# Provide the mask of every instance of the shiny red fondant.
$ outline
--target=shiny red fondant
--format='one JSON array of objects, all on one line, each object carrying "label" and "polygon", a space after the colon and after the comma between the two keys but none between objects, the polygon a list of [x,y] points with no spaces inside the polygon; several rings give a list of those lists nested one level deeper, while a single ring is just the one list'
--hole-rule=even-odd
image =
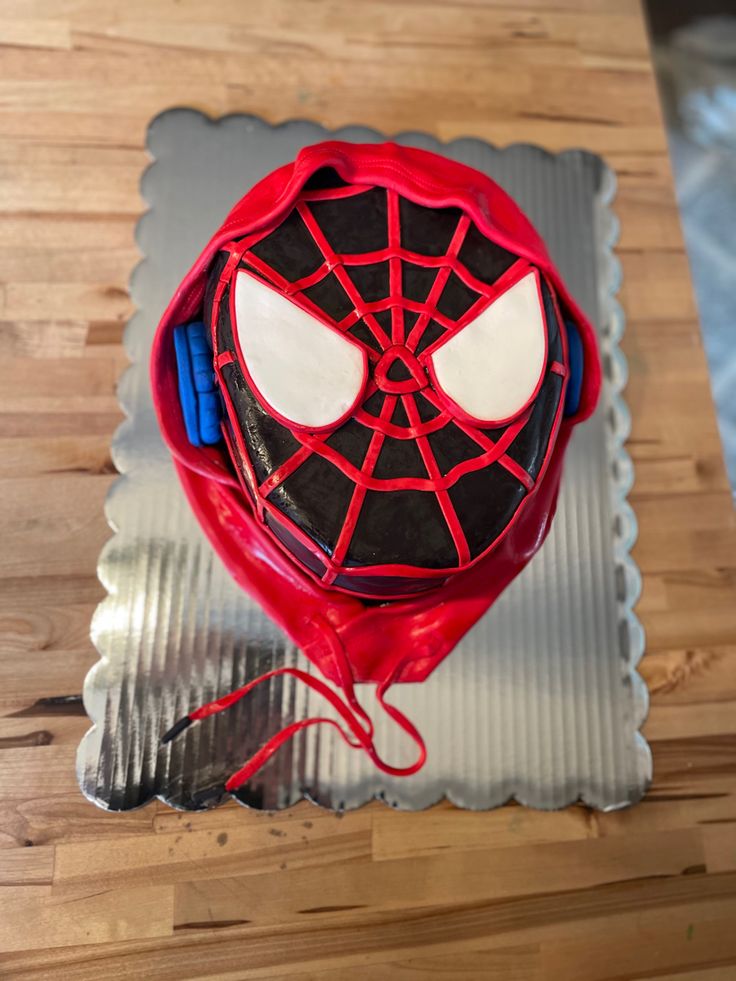
[{"label": "shiny red fondant", "polygon": [[[349,664],[351,681],[377,681],[423,681],[513,579],[543,543],[555,510],[564,453],[573,427],[593,412],[598,396],[601,376],[594,331],[565,288],[538,235],[514,202],[489,178],[465,166],[427,152],[390,144],[358,145],[330,142],[303,150],[295,161],[265,178],[237,204],[178,289],[159,325],[152,350],[151,373],[154,402],[163,434],[175,459],[177,472],[199,521],[236,581],[260,603],[329,679],[345,690],[345,664]],[[230,447],[243,458],[245,478],[257,503],[255,512],[225,453],[189,445],[179,405],[172,339],[173,327],[200,315],[208,268],[219,249],[229,246],[237,256],[230,273],[245,250],[278,225],[294,206],[307,180],[324,166],[334,168],[342,179],[354,185],[380,185],[427,207],[459,207],[486,237],[536,266],[551,282],[568,319],[574,320],[584,347],[583,391],[577,415],[562,419],[543,471],[498,541],[474,563],[467,556],[450,579],[445,570],[421,570],[421,575],[446,581],[421,596],[368,604],[354,594],[341,593],[328,585],[331,572],[320,581],[300,567],[259,520],[269,506],[260,495],[243,447]],[[377,257],[398,263],[396,234]],[[370,421],[377,431],[390,433],[389,414]],[[387,573],[418,576],[420,571],[387,566]],[[423,382],[423,376],[412,363],[412,384]],[[410,418],[417,432],[430,425]],[[288,530],[299,540],[306,537],[293,525]],[[320,440],[320,434],[305,434],[300,441]],[[489,445],[489,459],[504,447]],[[462,530],[457,551],[462,559]],[[411,333],[405,346],[412,350]]]}]

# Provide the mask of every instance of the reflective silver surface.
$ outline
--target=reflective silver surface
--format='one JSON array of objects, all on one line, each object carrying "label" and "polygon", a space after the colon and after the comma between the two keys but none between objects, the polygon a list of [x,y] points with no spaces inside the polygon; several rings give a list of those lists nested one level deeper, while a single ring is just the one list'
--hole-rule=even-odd
[{"label": "reflective silver surface", "polygon": [[[609,207],[614,193],[614,177],[599,158],[579,150],[552,156],[537,147],[516,145],[500,151],[471,138],[443,145],[425,134],[406,133],[396,140],[442,153],[488,173],[516,198],[540,231],[571,290],[599,327],[606,375],[601,408],[572,438],[554,530],[538,555],[424,685],[396,685],[389,696],[417,724],[427,740],[429,759],[423,771],[406,780],[386,778],[324,727],[312,728],[284,748],[237,797],[244,803],[269,809],[286,807],[305,795],[328,808],[353,808],[377,795],[398,808],[421,809],[446,796],[462,808],[492,808],[512,798],[537,808],[558,808],[579,799],[594,807],[612,810],[638,800],[651,780],[651,753],[638,731],[647,710],[647,691],[635,668],[643,650],[643,631],[632,610],[641,582],[628,553],[636,537],[636,521],[625,499],[632,482],[632,463],[623,448],[630,422],[621,395],[627,368],[617,345],[625,323],[614,297],[621,273],[611,251],[618,227]],[[156,427],[149,390],[148,359],[152,334],[169,297],[233,203],[260,177],[293,158],[300,147],[332,137],[369,143],[384,139],[374,131],[351,127],[332,134],[311,123],[294,122],[274,128],[252,117],[232,116],[213,122],[193,110],[172,110],[152,120],[147,141],[154,161],[142,178],[142,192],[151,209],[140,220],[136,237],[144,258],[132,275],[131,290],[138,309],[124,337],[132,364],[120,382],[119,397],[128,417],[114,437],[113,456],[120,473],[107,501],[107,516],[115,532],[100,556],[99,575],[109,594],[96,611],[91,632],[101,657],[86,679],[83,699],[93,725],[78,748],[78,774],[83,793],[102,807],[118,810],[139,806],[155,796],[176,807],[197,808],[194,793],[223,782],[282,723],[326,709],[304,686],[277,678],[227,712],[192,727],[167,747],[160,747],[160,735],[184,713],[276,665],[309,663],[231,580],[191,516]],[[379,751],[389,761],[410,762],[413,746],[382,716],[377,721]]]}]

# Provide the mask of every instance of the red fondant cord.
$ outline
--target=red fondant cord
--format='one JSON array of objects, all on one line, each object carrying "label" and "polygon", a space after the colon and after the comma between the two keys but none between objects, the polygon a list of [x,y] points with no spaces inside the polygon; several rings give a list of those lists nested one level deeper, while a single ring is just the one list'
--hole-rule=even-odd
[{"label": "red fondant cord", "polygon": [[383,761],[378,754],[373,741],[373,724],[355,696],[352,676],[337,657],[345,701],[323,681],[299,669],[287,667],[269,671],[236,690],[196,709],[180,720],[165,734],[162,741],[168,742],[190,725],[229,708],[263,682],[278,676],[289,675],[301,681],[326,699],[339,714],[344,724],[328,717],[314,717],[291,723],[273,736],[235,773],[225,782],[225,791],[234,792],[263,767],[282,745],[303,729],[322,723],[333,726],[350,748],[364,750],[378,769],[391,776],[409,776],[417,772],[425,763],[427,754],[424,740],[416,728],[400,710],[385,701],[385,693],[400,673],[401,663],[377,689],[377,701],[394,722],[409,735],[419,748],[419,756],[413,764],[405,767],[395,767]]},{"label": "red fondant cord", "polygon": [[331,725],[337,729],[344,741],[353,748],[360,748],[359,744],[352,742],[338,723],[326,717],[313,717],[293,723],[278,732],[248,760],[244,766],[233,774],[226,782],[224,786],[226,791],[232,793],[237,790],[261,769],[270,758],[277,752],[280,747],[298,732],[311,726],[323,723]]}]

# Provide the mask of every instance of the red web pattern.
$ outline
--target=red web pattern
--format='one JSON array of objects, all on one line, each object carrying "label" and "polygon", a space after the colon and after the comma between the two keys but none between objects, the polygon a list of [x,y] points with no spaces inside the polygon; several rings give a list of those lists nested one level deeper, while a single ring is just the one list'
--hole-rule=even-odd
[{"label": "red web pattern", "polygon": [[[225,287],[244,263],[313,316],[345,333],[362,321],[374,337],[382,353],[352,336],[363,348],[373,369],[387,350],[399,346],[413,356],[431,320],[445,329],[443,335],[421,353],[424,360],[434,348],[474,319],[488,303],[529,270],[529,264],[520,258],[492,286],[474,277],[457,257],[471,223],[466,214],[460,217],[445,255],[427,256],[402,247],[398,192],[387,189],[388,247],[370,252],[343,254],[334,252],[308,203],[349,197],[373,190],[372,185],[351,186],[303,191],[295,208],[324,259],[316,271],[292,282],[250,250],[274,231],[272,226],[230,244],[231,257],[223,270],[214,300],[213,323],[217,322],[217,309]],[[243,445],[238,453],[253,489],[257,489],[256,504],[262,518],[264,510],[273,511],[301,542],[315,552],[315,544],[266,498],[315,452],[340,469],[355,484],[344,522],[331,557],[319,551],[319,559],[327,568],[321,582],[331,584],[338,575],[352,571],[343,565],[367,491],[419,490],[434,493],[458,554],[458,567],[470,564],[470,553],[465,534],[447,490],[465,474],[498,462],[529,491],[535,486],[533,478],[505,452],[526,424],[533,409],[531,405],[494,440],[478,428],[454,416],[427,381],[420,393],[436,410],[437,416],[422,422],[414,392],[386,394],[378,417],[368,412],[365,405],[380,388],[370,374],[361,406],[352,417],[373,432],[363,461],[359,469],[325,442],[343,423],[326,432],[314,433],[288,427],[301,448],[258,486]],[[428,476],[380,478],[372,476],[386,437],[415,441]],[[444,474],[427,437],[452,422],[479,447],[480,454],[457,464]],[[303,292],[320,282],[332,272],[354,308],[344,319],[335,322]],[[389,297],[372,303],[364,300],[346,269],[386,261],[389,267]],[[479,296],[457,321],[442,314],[437,305],[452,273]],[[402,295],[402,261],[438,270],[426,300],[420,303]],[[410,426],[395,425],[390,421],[400,399]],[[374,316],[382,311],[391,311],[390,336]],[[444,571],[401,567],[401,573],[439,575]],[[226,351],[215,358],[218,369],[233,359]],[[406,311],[419,315],[407,334]],[[565,366],[555,361],[548,370],[565,376]],[[352,570],[363,574],[371,570],[362,567]],[[398,571],[398,567],[383,567],[385,571]],[[562,409],[562,398],[558,407],[558,419]],[[227,404],[231,407],[223,384]]]}]

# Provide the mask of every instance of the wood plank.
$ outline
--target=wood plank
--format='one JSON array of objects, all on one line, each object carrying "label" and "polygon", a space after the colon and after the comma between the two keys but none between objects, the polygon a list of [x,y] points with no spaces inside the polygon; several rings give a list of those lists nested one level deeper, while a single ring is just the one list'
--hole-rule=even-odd
[{"label": "wood plank", "polygon": [[5,613],[17,613],[23,605],[30,606],[42,616],[45,612],[45,608],[86,603],[96,606],[105,594],[97,578],[94,570],[89,570],[86,575],[64,577],[37,575],[25,577],[9,577],[3,580],[3,588],[0,592],[0,609]]},{"label": "wood plank", "polygon": [[[38,258],[52,250],[66,251],[67,255],[94,249],[100,252],[131,249],[134,241],[134,229],[129,215],[109,212],[102,215],[86,213],[72,216],[64,213],[24,214],[20,216],[0,212],[0,240],[7,251],[13,246],[25,256],[27,268],[36,266]],[[72,153],[83,159],[93,158],[100,162],[100,155],[130,151],[116,147],[80,145],[68,138],[59,144],[47,139],[41,144],[19,140],[7,141],[7,146],[14,146],[25,154],[38,153],[43,159],[64,150],[73,164]],[[147,158],[142,147],[136,147],[139,171],[146,166]],[[73,124],[73,119],[67,119],[68,126]],[[139,205],[142,212],[143,201]],[[47,128],[41,125],[42,132]]]},{"label": "wood plank", "polygon": [[138,881],[143,873],[149,884],[165,884],[222,878],[259,876],[276,881],[276,874],[288,869],[320,869],[320,876],[332,862],[346,868],[356,861],[369,859],[371,852],[370,815],[357,813],[347,822],[331,814],[327,820],[305,820],[296,825],[271,824],[261,821],[218,831],[214,828],[196,830],[183,828],[180,833],[159,834],[142,841],[138,835],[113,841],[60,844],[56,845],[55,891],[68,893],[72,888],[86,890],[96,883],[109,888]]},{"label": "wood plank", "polygon": [[605,934],[601,929],[585,940],[558,941],[542,945],[542,960],[545,968],[541,976],[548,981],[557,981],[560,977],[570,981],[604,981],[611,978],[611,963],[615,961],[618,977],[658,977],[676,965],[700,969],[714,962],[736,964],[736,940],[728,917],[716,915],[710,910],[704,911],[688,909],[667,912],[656,930],[643,930],[634,923],[623,930],[613,930]]},{"label": "wood plank", "polygon": [[74,475],[58,475],[52,483],[28,479],[13,478],[0,481],[0,493],[3,503],[0,513],[0,535],[10,552],[0,570],[0,576],[16,577],[34,574],[42,570],[45,575],[77,575],[95,568],[100,549],[110,535],[102,510],[104,500],[113,479],[107,475]]},{"label": "wood plank", "polygon": [[67,899],[29,892],[28,887],[9,887],[4,890],[4,908],[0,923],[0,952],[40,948],[72,946],[170,935],[171,928],[172,906],[172,889],[158,886],[111,892],[97,891],[86,896]]},{"label": "wood plank", "polygon": [[[79,367],[72,358],[53,359],[48,357],[43,360],[42,390],[51,393],[58,399],[73,395],[95,397],[113,392],[119,374],[116,363],[111,359],[86,359],[83,373],[80,378]],[[0,363],[0,383],[4,396],[9,399],[15,398],[21,406],[26,395],[38,393],[39,381],[38,359],[14,358],[10,363]]]},{"label": "wood plank", "polygon": [[115,470],[111,459],[109,438],[105,435],[96,434],[85,436],[30,437],[22,441],[16,438],[0,438],[0,477],[21,477],[75,473],[102,474],[114,474]]},{"label": "wood plank", "polygon": [[[350,981],[375,981],[376,977],[398,978],[402,981],[424,981],[429,978],[433,981],[528,981],[537,981],[540,977],[540,945],[531,944],[493,949],[466,950],[437,955],[427,953],[406,957],[400,955],[386,962],[363,965],[351,964],[349,970]],[[322,969],[302,971],[299,965],[294,965],[287,973],[257,972],[250,976],[267,978],[271,981],[287,981],[297,976],[300,981],[343,981],[346,975],[345,967],[326,971]]]},{"label": "wood plank", "polygon": [[68,20],[32,19],[25,20],[18,18],[7,19],[3,18],[0,22],[0,45],[22,48],[41,49],[45,48],[54,49],[69,49],[71,45],[71,35],[70,26]]},{"label": "wood plank", "polygon": [[427,856],[447,850],[464,850],[518,847],[564,841],[577,841],[597,835],[595,821],[591,811],[583,808],[569,808],[560,813],[535,811],[521,807],[507,807],[491,812],[467,812],[460,817],[455,809],[448,807],[425,812],[394,814],[383,809],[373,816],[373,859],[379,861],[400,859],[412,856]]},{"label": "wood plank", "polygon": [[[89,622],[97,604],[68,604],[61,607],[40,609],[29,604],[27,608],[16,608],[10,613],[0,613],[0,626],[7,634],[7,651],[37,653],[42,657],[61,650],[65,656],[77,649],[89,648]],[[20,664],[17,669],[25,674]],[[34,662],[32,657],[28,663]]]},{"label": "wood plank", "polygon": [[75,317],[88,320],[108,320],[123,321],[131,316],[133,309],[126,286],[100,284],[95,282],[89,283],[65,282],[54,284],[53,289],[32,288],[20,283],[8,283],[4,289],[4,299],[0,312],[2,319],[40,321],[52,319],[62,312],[73,310]]},{"label": "wood plank", "polygon": [[712,824],[703,830],[702,835],[707,870],[716,873],[733,871],[736,867],[736,822],[725,822],[721,824]]},{"label": "wood plank", "polygon": [[678,704],[670,706],[653,705],[646,722],[645,730],[647,739],[672,739],[693,736],[716,736],[730,732],[736,708],[736,697],[728,702],[722,699],[710,706],[708,713],[704,716],[701,704],[686,705]]},{"label": "wood plank", "polygon": [[685,869],[705,869],[703,846],[698,831],[686,829],[628,839],[624,837],[533,845],[523,848],[438,852],[426,857],[412,857],[389,862],[325,865],[320,871],[320,895],[315,895],[313,869],[287,868],[278,875],[228,875],[226,879],[207,876],[203,881],[178,883],[175,893],[175,928],[185,929],[187,924],[236,919],[260,927],[299,922],[304,918],[358,922],[367,915],[385,910],[417,910],[425,907],[475,905],[515,896],[553,894],[634,879],[682,875]]},{"label": "wood plank", "polygon": [[[6,278],[16,283],[61,283],[68,282],[91,283],[104,283],[124,281],[141,257],[131,239],[125,248],[116,249],[88,246],[73,249],[53,248],[39,249],[37,263],[29,263],[27,254],[16,249],[0,249],[0,264]],[[140,171],[140,163],[137,159],[131,168],[137,177]],[[28,168],[28,163],[24,160],[22,165]],[[63,163],[64,168],[69,168],[69,163]],[[72,168],[76,172],[75,161]]]},{"label": "wood plank", "polygon": [[[116,970],[119,977],[155,976],[163,981],[178,981],[185,962],[191,977],[265,977],[328,969],[348,971],[353,966],[381,965],[396,958],[446,954],[554,941],[564,932],[571,940],[620,935],[630,943],[633,933],[652,935],[655,954],[665,947],[675,922],[686,937],[687,927],[697,916],[706,922],[720,915],[722,935],[716,955],[723,956],[723,947],[735,942],[734,932],[722,928],[736,913],[734,875],[715,876],[691,875],[570,891],[562,903],[558,894],[404,912],[400,915],[363,916],[353,923],[315,924],[314,918],[282,931],[266,931],[244,924],[224,923],[209,930],[177,931],[174,936],[151,942],[134,942],[69,950],[29,952],[2,957],[0,964],[13,978],[34,977],[22,972],[53,968],[55,978],[89,981]],[[617,953],[615,944],[606,944],[607,964],[615,969],[616,960],[629,960],[630,949]],[[583,953],[590,958],[590,946]]]},{"label": "wood plank", "polygon": [[[114,814],[93,806],[79,793],[78,787],[68,788],[65,793],[47,793],[42,785],[37,789],[27,789],[25,796],[0,802],[0,849],[26,850],[40,846],[80,840],[112,839],[122,836],[151,834],[153,821],[152,807],[130,812]],[[67,750],[67,758],[73,755]]]},{"label": "wood plank", "polygon": [[42,745],[34,748],[23,747],[3,750],[0,754],[0,802],[23,801],[29,798],[29,787],[43,787],[43,795],[48,798],[67,793],[79,793],[74,770],[71,764],[69,747]]},{"label": "wood plank", "polygon": [[714,783],[713,789],[693,787],[672,787],[663,779],[656,778],[653,790],[638,807],[593,816],[600,836],[617,835],[635,836],[639,834],[688,827],[705,828],[733,820],[736,806],[736,776],[727,776]]},{"label": "wood plank", "polygon": [[89,728],[89,720],[83,714],[72,714],[29,718],[28,716],[17,717],[19,713],[15,713],[16,717],[0,716],[0,750],[53,745],[65,745],[75,750],[84,734]]},{"label": "wood plank", "polygon": [[0,321],[0,353],[4,358],[19,357],[33,357],[37,358],[82,356],[88,332],[88,323],[84,321],[68,321],[52,320],[47,323],[39,323],[35,321]]},{"label": "wood plank", "polygon": [[0,888],[9,886],[18,887],[45,885],[50,886],[52,881],[54,862],[54,848],[45,846],[10,849],[0,849]]},{"label": "wood plank", "polygon": [[[677,970],[672,973],[663,974],[659,972],[656,975],[657,981],[732,981],[736,966],[733,962],[716,967],[698,967],[693,970]],[[630,981],[645,981],[645,975],[638,975]],[[653,977],[649,973],[648,978]]]}]

